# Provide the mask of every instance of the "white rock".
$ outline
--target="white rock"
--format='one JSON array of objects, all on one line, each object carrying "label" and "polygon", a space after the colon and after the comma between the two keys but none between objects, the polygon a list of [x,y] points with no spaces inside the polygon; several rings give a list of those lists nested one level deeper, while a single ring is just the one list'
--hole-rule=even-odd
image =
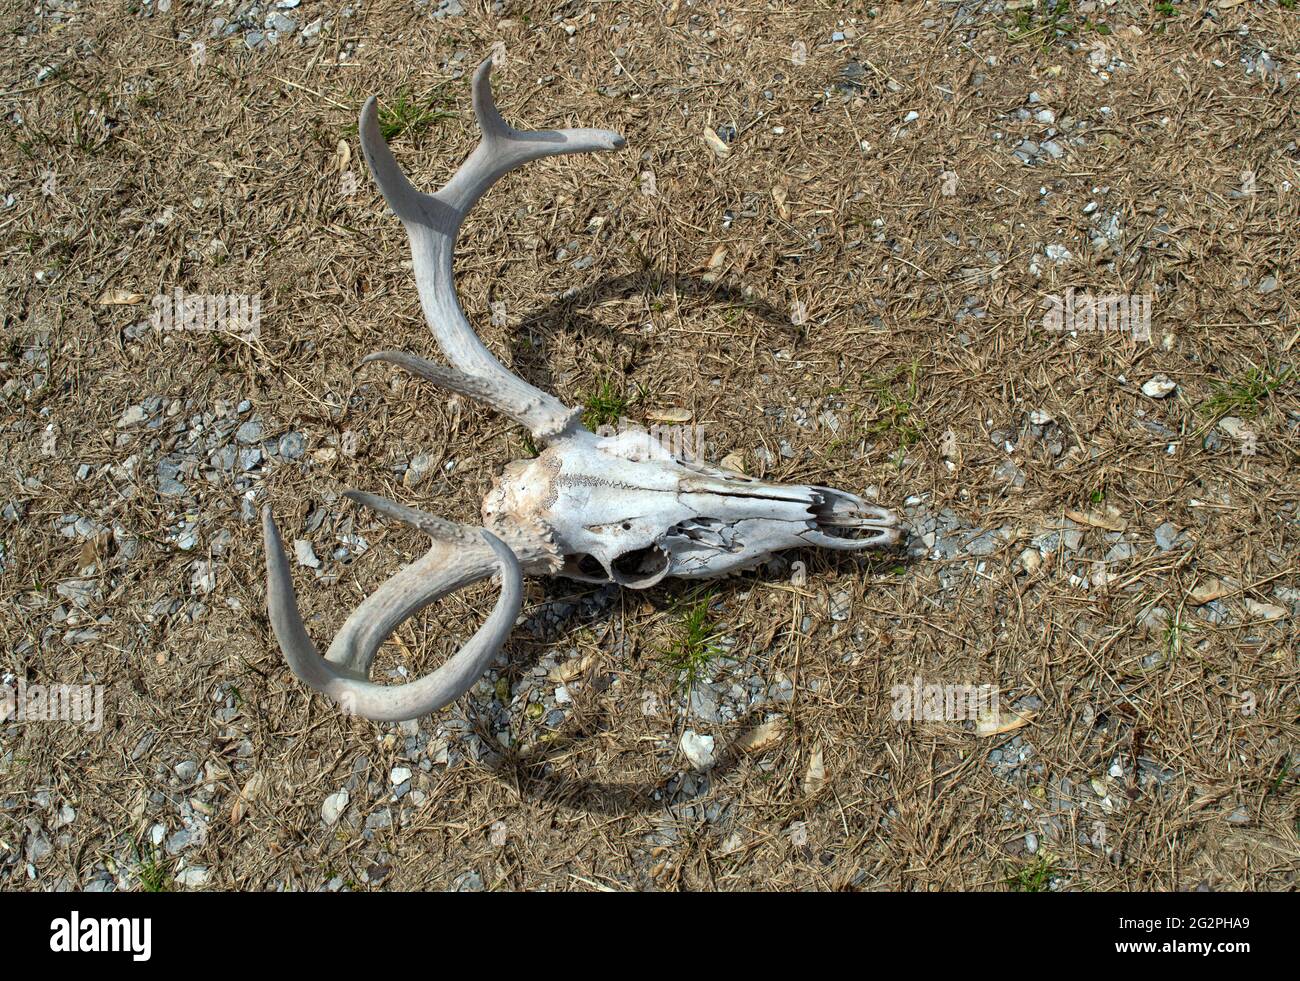
[{"label": "white rock", "polygon": [[702,736],[693,731],[688,729],[683,734],[680,741],[680,746],[684,754],[694,767],[699,770],[709,769],[715,762],[714,752],[715,740],[713,736]]},{"label": "white rock", "polygon": [[321,816],[325,824],[329,826],[336,824],[349,804],[349,794],[346,789],[342,789],[327,797],[322,805]]},{"label": "white rock", "polygon": [[315,569],[320,567],[321,563],[315,553],[311,542],[304,539],[298,539],[294,541],[294,551],[296,559],[300,565]]},{"label": "white rock", "polygon": [[1258,602],[1246,597],[1245,604],[1250,614],[1255,618],[1267,620],[1282,619],[1286,617],[1287,613],[1286,609],[1278,605]]},{"label": "white rock", "polygon": [[808,835],[806,822],[800,821],[795,821],[789,827],[789,831],[790,841],[793,846],[801,848],[806,846],[808,842]]},{"label": "white rock", "polygon": [[396,767],[391,770],[390,777],[391,783],[395,786],[402,784],[411,778],[412,772],[409,768],[403,767]]},{"label": "white rock", "polygon": [[194,594],[201,595],[209,593],[216,587],[216,572],[211,563],[204,561],[198,561],[192,566],[191,589]]},{"label": "white rock", "polygon": [[148,418],[144,408],[139,405],[128,407],[119,419],[117,423],[117,428],[124,428],[142,423]]},{"label": "white rock", "polygon": [[1218,426],[1224,433],[1234,439],[1243,440],[1249,436],[1253,435],[1251,428],[1240,418],[1233,416],[1227,416],[1219,421]]},{"label": "white rock", "polygon": [[1178,388],[1176,383],[1163,374],[1157,374],[1143,384],[1141,388],[1144,395],[1156,399],[1163,399],[1172,394]]},{"label": "white rock", "polygon": [[194,867],[183,870],[176,878],[177,883],[187,888],[201,888],[205,886],[209,877],[209,873],[208,869],[200,867]]}]

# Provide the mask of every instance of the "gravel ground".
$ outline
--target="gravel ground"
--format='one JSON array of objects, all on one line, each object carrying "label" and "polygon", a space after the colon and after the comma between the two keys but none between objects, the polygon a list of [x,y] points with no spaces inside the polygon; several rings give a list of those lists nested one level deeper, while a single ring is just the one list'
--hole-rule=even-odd
[{"label": "gravel ground", "polygon": [[[1300,404],[1297,383],[1300,19],[1286,2],[950,2],[725,8],[700,3],[138,2],[103,10],[69,0],[1,4],[0,234],[5,350],[0,357],[2,692],[59,684],[101,686],[102,725],[0,716],[0,884],[9,889],[1295,889],[1297,868],[1296,745]],[[458,288],[485,341],[515,372],[575,405],[612,393],[629,419],[688,418],[705,430],[707,457],[761,477],[849,488],[904,515],[911,534],[897,553],[859,557],[789,552],[742,578],[632,592],[557,579],[533,582],[513,639],[474,691],[436,716],[394,726],[344,718],[290,675],[266,622],[258,510],[270,502],[284,531],[308,628],[321,646],[363,596],[421,549],[416,535],[354,508],[341,492],[356,487],[470,523],[497,468],[532,451],[520,428],[360,358],[388,347],[438,357],[417,305],[404,234],[373,188],[356,143],[355,114],[369,93],[382,98],[397,155],[418,185],[436,187],[473,145],[467,73],[495,50],[498,103],[517,126],[609,126],[629,138],[622,154],[544,161],[485,197],[462,236]],[[447,599],[400,629],[376,663],[377,679],[418,677],[455,650],[492,603],[486,584]],[[150,304],[175,292],[257,297],[258,332],[158,330]],[[1145,297],[1144,331],[1045,326],[1045,310],[1066,293]],[[989,704],[941,708],[953,689],[993,691]]]}]

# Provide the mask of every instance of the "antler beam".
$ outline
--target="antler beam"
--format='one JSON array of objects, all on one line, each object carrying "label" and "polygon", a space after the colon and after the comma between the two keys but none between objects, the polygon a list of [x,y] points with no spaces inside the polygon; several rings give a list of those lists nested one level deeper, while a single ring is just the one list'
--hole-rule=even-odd
[{"label": "antler beam", "polygon": [[481,398],[540,438],[545,441],[566,432],[580,413],[517,377],[498,362],[475,334],[460,305],[454,289],[453,258],[455,242],[466,215],[483,194],[509,171],[546,156],[619,149],[626,141],[617,133],[596,129],[573,129],[523,132],[510,127],[498,113],[490,86],[491,58],[477,67],[472,80],[473,107],[481,134],[480,143],[444,187],[431,196],[417,191],[400,169],[379,130],[376,99],[368,99],[361,113],[359,131],[364,156],[391,210],[402,220],[410,241],[417,287],[425,316],[445,355],[463,374],[479,379],[490,392]]}]

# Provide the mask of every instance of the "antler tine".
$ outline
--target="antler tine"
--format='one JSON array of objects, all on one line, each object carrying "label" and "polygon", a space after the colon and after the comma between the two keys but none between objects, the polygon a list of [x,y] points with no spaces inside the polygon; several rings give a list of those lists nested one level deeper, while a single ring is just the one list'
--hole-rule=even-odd
[{"label": "antler tine", "polygon": [[[267,565],[267,605],[272,627],[294,674],[309,686],[337,700],[345,712],[377,721],[404,721],[433,713],[453,701],[475,684],[510,633],[522,605],[522,570],[512,549],[486,529],[469,529],[369,495],[350,493],[353,498],[418,527],[434,540],[429,552],[388,579],[347,618],[323,659],[307,634],[296,603],[287,558],[269,506],[262,511]],[[396,686],[375,685],[368,680],[369,669],[380,646],[398,625],[434,600],[494,574],[501,575],[502,589],[493,612],[459,652],[432,673],[410,683]]]},{"label": "antler tine", "polygon": [[463,374],[478,378],[487,386],[485,400],[543,440],[581,430],[578,411],[512,374],[485,347],[466,318],[455,293],[452,264],[456,237],[469,209],[503,175],[523,164],[546,156],[622,148],[624,141],[620,134],[598,129],[571,129],[544,131],[519,131],[509,126],[497,112],[489,81],[491,58],[479,65],[472,80],[473,106],[482,135],[479,144],[443,188],[431,195],[418,192],[402,172],[379,130],[375,98],[368,99],[361,113],[359,131],[365,158],[389,206],[403,222],[409,237],[418,291],[427,321],[451,364]]},{"label": "antler tine", "polygon": [[392,351],[372,352],[361,360],[362,364],[380,361],[394,364],[443,388],[478,400],[499,409],[523,424],[523,418],[516,418],[509,409],[499,404],[498,389],[491,380],[467,374],[404,352]]}]

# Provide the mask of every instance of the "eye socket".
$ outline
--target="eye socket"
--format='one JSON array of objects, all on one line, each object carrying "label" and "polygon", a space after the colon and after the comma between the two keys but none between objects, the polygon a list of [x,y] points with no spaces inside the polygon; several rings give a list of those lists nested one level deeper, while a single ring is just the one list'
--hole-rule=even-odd
[{"label": "eye socket", "polygon": [[601,583],[611,581],[602,564],[593,556],[586,553],[577,553],[564,556],[564,564],[558,575],[576,579],[580,581]]}]

